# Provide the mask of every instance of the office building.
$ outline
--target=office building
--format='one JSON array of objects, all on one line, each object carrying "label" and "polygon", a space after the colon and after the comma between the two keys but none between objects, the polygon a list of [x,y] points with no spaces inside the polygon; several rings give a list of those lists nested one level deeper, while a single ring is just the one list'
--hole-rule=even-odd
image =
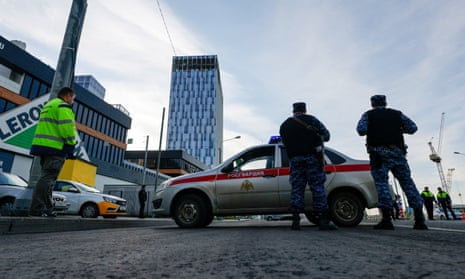
[{"label": "office building", "polygon": [[170,97],[166,145],[168,150],[182,150],[198,159],[203,163],[211,167],[217,164],[221,161],[221,155],[223,136],[223,98],[218,60],[216,55],[209,56],[179,56],[173,57],[172,66]]},{"label": "office building", "polygon": [[[4,172],[11,172],[28,178],[32,157],[29,153],[33,135],[40,110],[44,103],[48,101],[48,97],[55,71],[44,63],[27,52],[24,44],[13,43],[0,36],[0,161]],[[126,143],[127,133],[131,126],[132,119],[121,104],[115,105],[109,104],[86,89],[75,83],[72,87],[76,93],[76,97],[73,107],[76,118],[76,127],[86,153],[91,163],[97,165],[97,177],[95,183],[95,187],[103,191],[106,185],[117,185],[122,184],[129,185],[142,184],[144,171],[142,167],[124,160],[124,155],[127,147]],[[146,175],[147,184],[154,183],[156,173],[150,170]],[[164,175],[157,180],[161,182],[168,177]]]},{"label": "office building", "polygon": [[[143,150],[125,151],[125,159],[128,161],[141,166],[146,166],[147,168],[155,171],[159,168],[160,173],[173,177],[205,170],[209,168],[209,167],[185,152],[181,150],[169,150],[161,151],[160,156],[160,167],[157,166],[159,154],[159,151],[150,150],[146,151]],[[143,162],[147,157],[147,163]]]},{"label": "office building", "polygon": [[74,82],[78,84],[82,87],[86,89],[98,97],[102,99],[106,98],[105,97],[105,88],[91,75],[76,75],[74,79]]}]

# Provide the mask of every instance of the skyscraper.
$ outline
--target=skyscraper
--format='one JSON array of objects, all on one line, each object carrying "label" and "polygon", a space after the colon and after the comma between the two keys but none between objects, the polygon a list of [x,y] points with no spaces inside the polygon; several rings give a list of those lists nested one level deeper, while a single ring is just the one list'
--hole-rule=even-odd
[{"label": "skyscraper", "polygon": [[209,56],[177,56],[173,57],[172,68],[170,98],[167,134],[167,150],[173,150],[180,149],[195,157],[208,166],[213,166],[217,164],[221,161],[221,157],[223,137],[223,100],[218,61],[216,54]]}]

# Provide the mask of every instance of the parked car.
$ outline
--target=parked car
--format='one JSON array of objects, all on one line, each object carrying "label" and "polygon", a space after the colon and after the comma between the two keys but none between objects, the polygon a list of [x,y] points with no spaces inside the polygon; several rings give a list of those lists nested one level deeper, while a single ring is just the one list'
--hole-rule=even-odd
[{"label": "parked car", "polygon": [[[21,177],[15,174],[0,172],[0,216],[8,216],[13,215],[13,206],[16,199],[22,196],[28,185],[27,181]],[[59,212],[66,212],[69,206],[69,204],[65,196],[57,193],[52,193],[52,202],[54,206],[54,211]]]},{"label": "parked car", "polygon": [[[158,188],[153,200],[153,213],[159,216],[171,216],[180,227],[201,227],[208,226],[212,221],[214,216],[241,215],[261,215],[288,214],[288,210],[291,193],[291,186],[289,182],[289,160],[284,146],[279,143],[256,146],[246,149],[210,170],[181,176],[164,181]],[[331,148],[325,148],[325,154],[326,190],[331,218],[338,226],[357,226],[363,218],[365,208],[372,208],[377,206],[377,194],[370,171],[369,161],[365,160],[355,160]],[[313,213],[311,205],[312,195],[307,186],[305,197],[307,219],[316,224],[320,221]]]},{"label": "parked car", "polygon": [[100,191],[96,189],[75,181],[61,180],[58,179],[53,189],[53,193],[58,193],[66,196],[70,205],[66,214],[74,214],[79,215],[84,218],[96,218],[101,215],[105,218],[115,218],[121,215],[126,215],[127,211],[127,202],[125,199],[115,196],[101,193]]},{"label": "parked car", "polygon": [[[443,220],[447,220],[444,212],[442,208],[436,208],[434,211],[434,218],[436,219]],[[461,220],[462,218],[462,210],[465,210],[462,208],[456,207],[452,207],[453,212],[454,212],[456,217],[455,220]],[[448,213],[448,215],[450,219],[452,219],[452,215],[449,210]]]},{"label": "parked car", "polygon": [[270,221],[275,221],[288,220],[292,220],[292,218],[293,218],[291,214],[275,214],[273,215],[266,215],[264,216],[265,220]]}]

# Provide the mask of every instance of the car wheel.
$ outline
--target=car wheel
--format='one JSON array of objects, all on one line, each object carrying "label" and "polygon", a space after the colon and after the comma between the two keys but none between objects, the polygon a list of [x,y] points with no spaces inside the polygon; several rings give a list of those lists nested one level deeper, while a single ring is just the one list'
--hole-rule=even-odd
[{"label": "car wheel", "polygon": [[339,192],[330,198],[329,203],[330,212],[331,220],[337,225],[343,227],[356,226],[362,221],[364,213],[364,207],[362,202],[360,198],[356,195],[352,193],[348,192]]},{"label": "car wheel", "polygon": [[0,216],[11,216],[13,212],[13,207],[15,199],[10,197],[8,198],[6,198],[1,201],[0,202]]},{"label": "car wheel", "polygon": [[83,206],[81,210],[81,214],[82,218],[97,218],[98,216],[99,215],[97,206],[94,204],[92,204],[88,203]]},{"label": "car wheel", "polygon": [[204,227],[208,222],[209,216],[214,217],[207,212],[207,207],[203,199],[197,195],[193,194],[188,194],[180,197],[176,202],[174,208],[173,217],[177,225],[183,228],[189,228]]},{"label": "car wheel", "polygon": [[272,217],[270,216],[269,216],[265,219],[268,221],[272,221]]}]

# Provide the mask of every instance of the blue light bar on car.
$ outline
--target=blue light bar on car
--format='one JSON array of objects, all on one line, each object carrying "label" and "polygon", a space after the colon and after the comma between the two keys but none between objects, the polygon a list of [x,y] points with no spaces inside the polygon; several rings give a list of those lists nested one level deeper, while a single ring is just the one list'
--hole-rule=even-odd
[{"label": "blue light bar on car", "polygon": [[281,143],[282,139],[281,140],[281,136],[271,136],[269,140],[269,144],[274,144]]}]

